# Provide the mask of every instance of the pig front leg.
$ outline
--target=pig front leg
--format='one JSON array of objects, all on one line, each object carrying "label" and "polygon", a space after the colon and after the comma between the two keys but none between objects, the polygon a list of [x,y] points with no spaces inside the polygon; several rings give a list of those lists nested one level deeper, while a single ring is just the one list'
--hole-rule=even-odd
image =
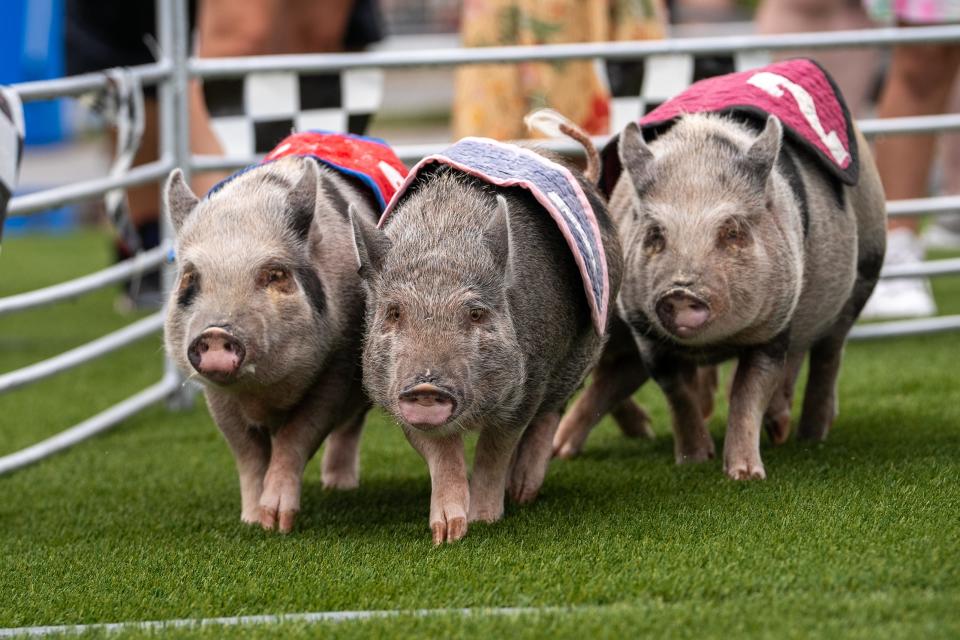
[{"label": "pig front leg", "polygon": [[669,358],[663,358],[652,367],[652,374],[666,396],[671,411],[674,435],[674,448],[676,464],[682,464],[705,461],[715,457],[714,443],[705,425],[697,367],[692,363]]},{"label": "pig front leg", "polygon": [[[496,522],[502,517],[507,480],[518,442],[523,434],[520,429],[502,428],[487,426],[480,433],[477,443],[473,472],[470,483],[470,502],[469,521]],[[550,444],[546,441],[546,456],[550,456]]]},{"label": "pig front leg", "polygon": [[343,490],[356,489],[359,485],[359,442],[364,423],[365,411],[357,417],[331,432],[325,443],[322,461],[322,483],[325,488]]},{"label": "pig front leg", "polygon": [[467,515],[470,504],[470,498],[462,437],[457,435],[432,438],[412,428],[404,428],[404,432],[412,446],[417,450],[427,463],[431,478],[430,526],[434,545],[454,542],[463,538],[467,532]]},{"label": "pig front leg", "polygon": [[744,353],[739,359],[731,390],[728,424],[724,446],[724,470],[729,477],[736,480],[762,479],[766,477],[759,450],[760,430],[763,418],[773,394],[784,381],[784,355],[765,352],[760,348]]},{"label": "pig front leg", "polygon": [[552,453],[552,442],[560,420],[560,412],[546,412],[536,416],[522,436],[510,471],[509,494],[516,503],[524,504],[532,502],[537,496],[545,477]]},{"label": "pig front leg", "polygon": [[291,532],[300,508],[300,501],[303,472],[307,463],[319,447],[330,429],[317,426],[306,420],[295,419],[272,434],[271,441],[271,455],[259,503],[260,510],[259,519],[261,526],[267,530],[277,529],[282,533]]},{"label": "pig front leg", "polygon": [[232,451],[238,473],[241,495],[241,521],[247,524],[259,523],[259,502],[263,487],[264,476],[267,470],[271,453],[270,438],[262,429],[248,425],[233,401],[218,394],[207,392],[208,405],[215,421]]}]

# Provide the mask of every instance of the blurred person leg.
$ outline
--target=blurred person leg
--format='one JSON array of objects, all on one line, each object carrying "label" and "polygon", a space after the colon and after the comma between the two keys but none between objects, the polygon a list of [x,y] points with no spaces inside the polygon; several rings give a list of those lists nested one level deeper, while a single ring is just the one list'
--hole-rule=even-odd
[{"label": "blurred person leg", "polygon": [[296,53],[334,52],[345,50],[347,29],[356,0],[325,0],[321,2],[314,0],[202,0],[199,15],[199,56],[204,57],[217,57]]},{"label": "blurred person leg", "polygon": [[[937,192],[943,194],[960,194],[960,133],[943,133],[940,139],[940,152],[939,163],[940,171],[939,180],[934,179],[938,187]],[[928,249],[960,250],[960,214],[939,214],[932,223],[927,226],[923,234],[924,247]],[[960,82],[955,80],[948,106],[948,113],[960,113]]]},{"label": "blurred person leg", "polygon": [[[68,75],[96,71],[113,67],[146,64],[155,60],[149,43],[156,38],[155,7],[153,2],[130,2],[126,0],[67,0],[65,7],[66,66]],[[157,183],[128,188],[127,195],[131,221],[139,236],[141,248],[150,249],[159,244],[160,189]],[[203,106],[199,85],[193,82],[190,89],[191,113],[191,145],[194,153],[219,154],[221,150],[209,125],[209,119]],[[136,166],[157,160],[159,156],[158,108],[155,88],[147,87],[144,91],[144,133],[132,165]],[[122,309],[159,307],[162,300],[159,272],[145,274],[140,281],[128,283],[118,305]],[[202,193],[224,176],[220,174],[196,175],[194,189]],[[131,250],[117,241],[117,260],[130,257]],[[116,147],[111,133],[111,150]]]},{"label": "blurred person leg", "polygon": [[[878,105],[878,116],[882,118],[936,114],[944,112],[960,62],[960,45],[899,46],[893,49],[889,73]],[[879,138],[875,144],[876,160],[888,200],[894,200],[923,197],[927,194],[936,142],[934,135],[901,135]],[[873,318],[935,315],[936,309],[928,279],[915,278],[880,281],[862,315]],[[888,224],[888,239],[885,265],[911,264],[924,260],[924,250],[918,235],[919,219],[912,217],[891,219]]]},{"label": "blurred person leg", "polygon": [[[762,0],[756,14],[756,27],[759,34],[771,34],[828,31],[871,28],[875,26],[868,17],[859,0]],[[787,51],[778,53],[774,58],[778,60],[802,55],[813,58],[831,74],[843,93],[851,113],[856,117],[862,117],[869,108],[875,84],[879,55],[874,48],[853,48],[810,51]]]}]

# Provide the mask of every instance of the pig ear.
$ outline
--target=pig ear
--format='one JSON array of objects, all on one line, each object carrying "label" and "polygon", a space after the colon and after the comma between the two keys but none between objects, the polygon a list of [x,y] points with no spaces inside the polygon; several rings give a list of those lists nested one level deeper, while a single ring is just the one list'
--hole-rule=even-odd
[{"label": "pig ear", "polygon": [[319,174],[316,161],[311,158],[304,158],[303,166],[304,170],[297,184],[293,187],[288,196],[289,220],[290,227],[300,239],[306,239],[313,224],[317,203],[317,197]]},{"label": "pig ear", "polygon": [[776,116],[769,115],[764,129],[747,150],[745,160],[746,168],[751,176],[756,176],[761,182],[765,184],[777,160],[780,151],[782,138],[782,124]]},{"label": "pig ear", "polygon": [[180,168],[176,168],[171,173],[167,181],[164,193],[164,202],[166,211],[175,232],[179,233],[183,223],[196,206],[199,200],[184,180],[183,173]]},{"label": "pig ear", "polygon": [[505,273],[509,270],[511,246],[510,215],[507,199],[502,195],[497,195],[497,210],[484,232],[484,240],[492,254],[497,264]]},{"label": "pig ear", "polygon": [[348,215],[350,220],[353,240],[358,268],[358,272],[363,279],[368,279],[382,268],[386,256],[392,245],[386,234],[363,216],[351,202],[348,208]]},{"label": "pig ear", "polygon": [[654,157],[652,152],[644,140],[641,130],[636,123],[630,122],[619,136],[618,153],[622,167],[628,173],[637,193],[643,192],[653,180],[653,163]]}]

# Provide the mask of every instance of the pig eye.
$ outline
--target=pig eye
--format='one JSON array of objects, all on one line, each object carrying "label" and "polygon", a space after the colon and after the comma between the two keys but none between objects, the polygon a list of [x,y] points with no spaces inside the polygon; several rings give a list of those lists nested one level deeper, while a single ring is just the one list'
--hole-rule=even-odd
[{"label": "pig eye", "polygon": [[470,318],[472,322],[477,323],[481,322],[485,318],[486,314],[485,308],[477,307],[472,307],[469,312]]},{"label": "pig eye", "polygon": [[644,238],[643,244],[645,248],[652,252],[657,253],[663,250],[666,242],[662,227],[658,225],[653,225],[647,229]]},{"label": "pig eye", "polygon": [[199,290],[199,276],[194,270],[190,270],[183,273],[178,286],[177,297],[177,303],[181,306],[189,306],[195,298]]},{"label": "pig eye", "polygon": [[748,230],[735,221],[729,221],[721,227],[718,240],[721,245],[728,246],[743,246],[749,239],[749,235]]},{"label": "pig eye", "polygon": [[389,304],[386,310],[385,316],[386,320],[390,323],[395,324],[399,322],[401,318],[401,311],[399,305],[393,304]]},{"label": "pig eye", "polygon": [[257,278],[258,285],[262,287],[270,287],[280,289],[286,291],[290,289],[291,279],[290,272],[282,267],[273,266],[262,269]]}]

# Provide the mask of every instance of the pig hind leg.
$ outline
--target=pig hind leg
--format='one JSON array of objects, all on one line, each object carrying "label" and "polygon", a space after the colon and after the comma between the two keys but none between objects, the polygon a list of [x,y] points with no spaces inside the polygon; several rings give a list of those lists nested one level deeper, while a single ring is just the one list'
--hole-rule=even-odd
[{"label": "pig hind leg", "polygon": [[354,489],[359,486],[359,442],[364,422],[365,412],[333,431],[328,437],[324,446],[322,462],[322,481],[324,488],[344,490]]},{"label": "pig hind leg", "polygon": [[867,256],[858,263],[858,276],[851,295],[838,318],[826,334],[811,346],[808,379],[798,433],[800,439],[820,441],[825,438],[838,412],[837,383],[844,345],[847,335],[872,292],[878,279],[883,253],[878,256]]},{"label": "pig hind leg", "polygon": [[771,442],[776,445],[783,444],[788,439],[791,428],[791,416],[794,391],[797,376],[806,354],[802,351],[788,354],[784,370],[783,381],[779,388],[775,390],[764,416],[763,426]]},{"label": "pig hind leg", "polygon": [[652,421],[649,415],[632,397],[628,397],[612,409],[611,414],[624,436],[631,438],[655,439],[655,434],[652,429]]},{"label": "pig hind leg", "polygon": [[511,467],[508,491],[511,498],[517,503],[524,504],[531,502],[536,498],[544,480],[552,453],[552,442],[560,420],[560,412],[552,411],[537,415],[523,434]]},{"label": "pig hind leg", "polygon": [[[470,502],[469,521],[495,522],[502,518],[507,480],[522,432],[518,429],[502,428],[493,425],[489,425],[481,431],[477,442],[473,472],[470,483]],[[546,448],[549,456],[549,441]]]},{"label": "pig hind leg", "polygon": [[615,417],[626,435],[652,436],[649,426],[649,418],[638,406],[635,412],[623,403],[632,403],[630,396],[650,377],[636,349],[632,346],[614,351],[615,347],[609,344],[593,373],[593,381],[577,399],[561,420],[553,440],[553,454],[562,458],[572,458],[580,452],[590,432],[609,411],[616,409],[620,415]]},{"label": "pig hind leg", "polygon": [[698,368],[696,380],[698,387],[698,396],[700,404],[702,416],[705,422],[712,417],[715,405],[715,397],[719,382],[718,370],[716,366],[702,366]]},{"label": "pig hind leg", "polygon": [[672,362],[667,369],[659,369],[654,372],[654,377],[666,396],[671,411],[675,441],[674,446],[676,464],[706,461],[715,457],[714,443],[705,425],[702,408],[696,366],[690,363]]}]

